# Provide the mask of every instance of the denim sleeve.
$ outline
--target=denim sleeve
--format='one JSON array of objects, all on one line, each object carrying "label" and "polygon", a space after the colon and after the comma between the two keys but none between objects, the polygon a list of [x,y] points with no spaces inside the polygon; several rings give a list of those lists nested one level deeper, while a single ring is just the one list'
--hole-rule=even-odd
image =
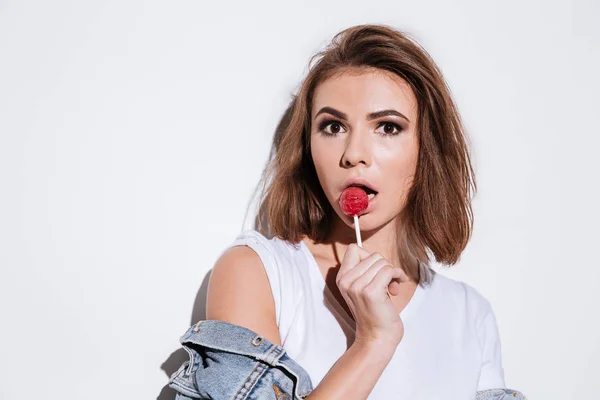
[{"label": "denim sleeve", "polygon": [[476,396],[476,400],[527,400],[525,396],[521,393],[515,390],[509,389],[487,389],[489,390],[478,391]]},{"label": "denim sleeve", "polygon": [[297,390],[298,382],[293,370],[286,369],[284,365],[274,365],[240,354],[232,353],[206,348],[187,348],[190,358],[171,377],[169,386],[177,392],[176,400],[204,399],[221,400],[237,399],[242,400],[300,400],[307,396],[311,390]]},{"label": "denim sleeve", "polygon": [[175,400],[193,400],[198,398],[189,397],[182,394],[178,392],[176,392]]},{"label": "denim sleeve", "polygon": [[180,340],[189,357],[170,378],[169,386],[178,393],[177,400],[200,399],[225,400],[298,400],[307,396],[312,390],[312,384],[306,371],[288,356],[284,348],[274,344],[252,331],[245,328],[220,321],[200,321],[196,326],[192,326]]}]

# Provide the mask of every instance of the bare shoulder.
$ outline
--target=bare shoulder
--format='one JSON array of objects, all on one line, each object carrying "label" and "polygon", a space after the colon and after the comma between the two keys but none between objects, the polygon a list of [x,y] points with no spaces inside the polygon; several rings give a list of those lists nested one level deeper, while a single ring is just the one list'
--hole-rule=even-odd
[{"label": "bare shoulder", "polygon": [[276,321],[275,305],[267,275],[261,260],[257,253],[247,246],[235,246],[226,250],[216,262],[211,275],[208,287],[206,318],[220,320],[245,327],[263,336],[273,343],[281,345],[280,336]]}]

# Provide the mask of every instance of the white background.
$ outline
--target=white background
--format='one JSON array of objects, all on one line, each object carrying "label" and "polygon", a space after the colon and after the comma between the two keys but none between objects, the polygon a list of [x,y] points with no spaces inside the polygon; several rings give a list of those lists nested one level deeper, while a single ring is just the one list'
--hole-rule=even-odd
[{"label": "white background", "polygon": [[0,399],[39,397],[46,399],[173,399],[166,377],[184,360],[177,340],[191,323],[202,317],[208,273],[217,257],[242,229],[246,209],[269,152],[274,128],[306,71],[308,59],[341,29],[360,23],[386,23],[407,31],[433,55],[451,86],[471,137],[479,188],[475,201],[475,233],[459,264],[444,273],[473,285],[491,301],[498,319],[508,386],[524,391],[531,400],[597,399],[600,370],[600,265],[598,249],[599,183],[600,4],[596,1],[313,1],[301,3],[256,1],[218,2],[192,1],[0,1]]}]

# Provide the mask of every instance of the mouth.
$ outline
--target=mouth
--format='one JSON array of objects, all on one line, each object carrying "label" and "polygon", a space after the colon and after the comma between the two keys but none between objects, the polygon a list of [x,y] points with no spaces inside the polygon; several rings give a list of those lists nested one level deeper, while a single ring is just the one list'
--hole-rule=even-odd
[{"label": "mouth", "polygon": [[378,192],[366,185],[362,184],[351,184],[346,187],[357,187],[362,189],[367,193],[369,201],[373,199],[377,194]]}]

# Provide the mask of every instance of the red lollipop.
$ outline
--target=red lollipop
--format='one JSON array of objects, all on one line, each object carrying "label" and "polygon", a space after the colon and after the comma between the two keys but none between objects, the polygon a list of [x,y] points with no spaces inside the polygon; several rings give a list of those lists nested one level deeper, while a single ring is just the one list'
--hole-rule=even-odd
[{"label": "red lollipop", "polygon": [[346,215],[351,216],[357,216],[367,208],[369,202],[367,193],[362,188],[354,186],[350,186],[342,192],[339,203],[342,210]]}]

